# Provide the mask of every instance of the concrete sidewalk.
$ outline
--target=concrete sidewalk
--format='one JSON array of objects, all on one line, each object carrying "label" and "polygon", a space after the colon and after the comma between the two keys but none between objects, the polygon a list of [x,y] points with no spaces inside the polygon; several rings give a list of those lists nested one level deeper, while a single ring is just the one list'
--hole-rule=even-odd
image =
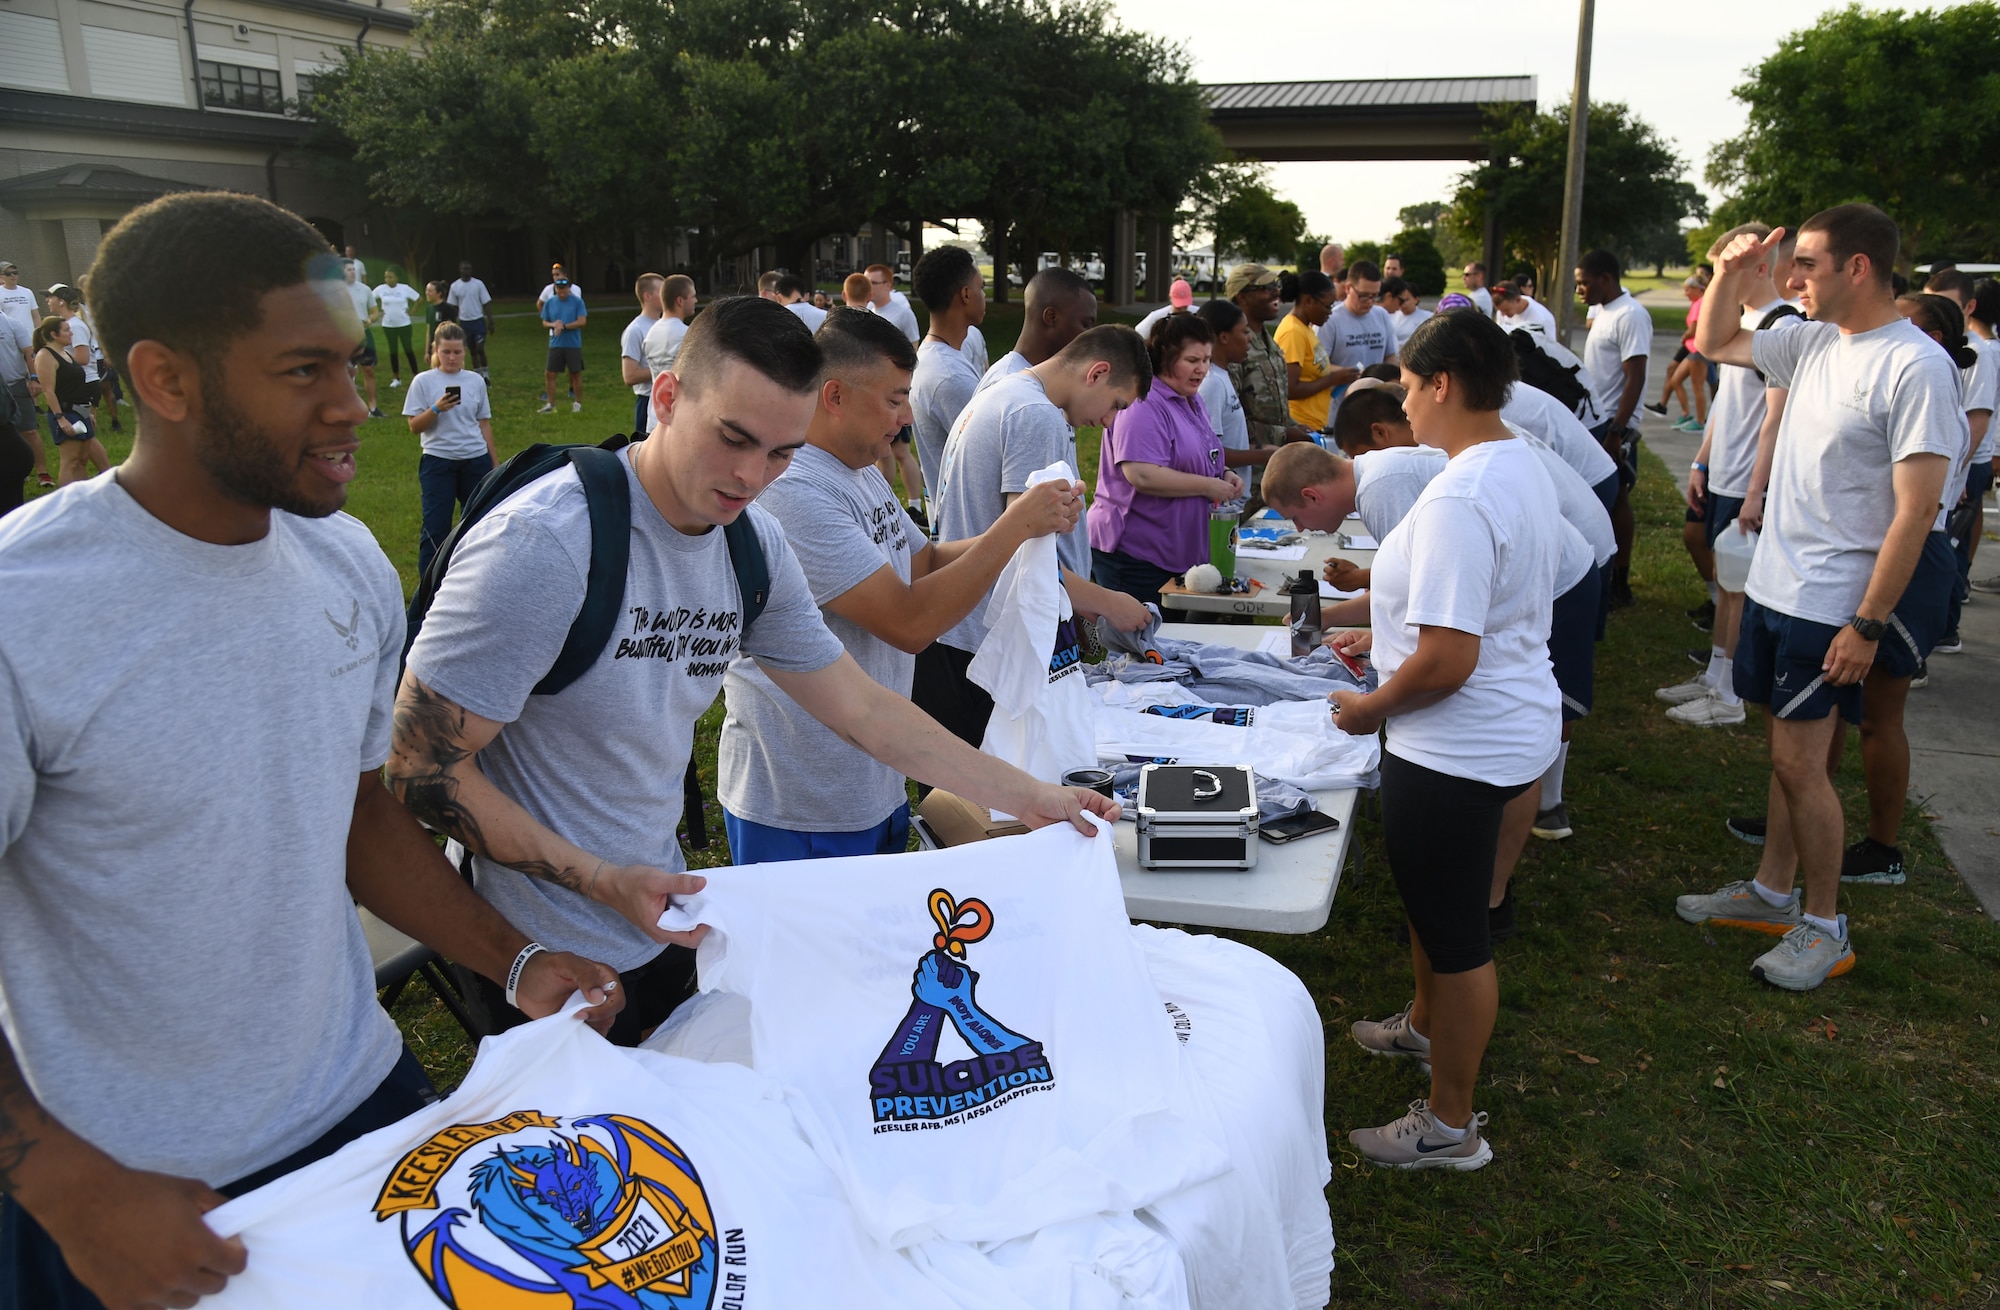
[{"label": "concrete sidewalk", "polygon": [[[2000,694],[2000,597],[1974,593],[1960,620],[1964,652],[1935,655],[1930,661],[1930,684],[1910,693],[1905,726],[1911,743],[1911,794],[1930,818],[1947,857],[1992,918],[2000,919]],[[1648,413],[1642,428],[1645,443],[1661,456],[1682,490],[1702,435],[1673,431],[1666,421]],[[1656,399],[1677,342],[1656,333],[1647,400]],[[2000,573],[2000,544],[1988,539],[1973,567],[1975,578]],[[2000,526],[2000,511],[1989,497],[1986,516],[1989,529]]]}]

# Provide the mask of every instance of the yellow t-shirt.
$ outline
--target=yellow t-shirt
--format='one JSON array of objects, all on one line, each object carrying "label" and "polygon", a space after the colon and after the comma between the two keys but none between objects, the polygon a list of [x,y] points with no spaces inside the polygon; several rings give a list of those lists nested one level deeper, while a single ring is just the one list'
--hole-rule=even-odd
[{"label": "yellow t-shirt", "polygon": [[[1319,343],[1315,331],[1296,315],[1287,313],[1274,333],[1275,341],[1287,363],[1299,365],[1299,381],[1313,381],[1329,371],[1330,364]],[[1332,393],[1330,389],[1302,399],[1293,399],[1288,402],[1292,421],[1314,432],[1322,431],[1329,423]]]}]

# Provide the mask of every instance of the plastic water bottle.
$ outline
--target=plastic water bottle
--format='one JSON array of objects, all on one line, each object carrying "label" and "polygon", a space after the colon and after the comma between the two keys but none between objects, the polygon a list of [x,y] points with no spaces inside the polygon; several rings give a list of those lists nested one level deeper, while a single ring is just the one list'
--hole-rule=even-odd
[{"label": "plastic water bottle", "polygon": [[1732,524],[1718,536],[1714,549],[1714,563],[1716,582],[1720,589],[1739,594],[1745,591],[1752,561],[1760,535],[1753,531],[1746,532],[1737,524]]},{"label": "plastic water bottle", "polygon": [[1288,623],[1291,635],[1291,655],[1296,658],[1309,654],[1320,642],[1323,630],[1323,623],[1318,583],[1311,569],[1303,569],[1286,586],[1289,602]]},{"label": "plastic water bottle", "polygon": [[1238,517],[1235,509],[1221,505],[1211,507],[1209,519],[1209,561],[1216,567],[1225,583],[1235,577]]}]

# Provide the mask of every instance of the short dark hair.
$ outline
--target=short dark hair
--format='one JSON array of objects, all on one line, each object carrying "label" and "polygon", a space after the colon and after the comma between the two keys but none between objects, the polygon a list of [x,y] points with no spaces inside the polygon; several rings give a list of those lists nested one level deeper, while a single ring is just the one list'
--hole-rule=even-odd
[{"label": "short dark hair", "polygon": [[1391,260],[1402,262],[1402,257],[1399,252],[1390,251],[1386,253],[1383,258],[1384,265]]},{"label": "short dark hair", "polygon": [[1380,282],[1383,276],[1380,267],[1371,261],[1363,259],[1352,262],[1344,273],[1347,281],[1363,280]]},{"label": "short dark hair", "polygon": [[1030,277],[1024,287],[1024,303],[1032,313],[1051,301],[1065,301],[1078,294],[1095,294],[1089,283],[1083,276],[1068,268],[1053,265],[1040,270]]},{"label": "short dark hair", "polygon": [[1977,349],[1967,341],[1964,316],[1956,303],[1945,296],[1926,292],[1912,294],[1901,298],[1900,303],[1909,305],[1912,311],[1911,320],[1922,330],[1936,333],[1944,350],[1961,370],[1973,367],[1978,359]]},{"label": "short dark hair", "polygon": [[780,296],[804,295],[807,290],[806,284],[801,277],[794,273],[786,272],[779,276],[773,288]]},{"label": "short dark hair", "polygon": [[2000,320],[2000,281],[1990,277],[1981,277],[1974,282],[1971,300],[1966,316],[1990,327]]},{"label": "short dark hair", "polygon": [[[163,197],[133,210],[106,235],[84,280],[98,330],[112,364],[122,372],[134,344],[152,339],[180,352],[211,361],[218,359],[235,339],[258,330],[262,323],[261,300],[265,293],[315,280],[340,281],[341,263],[322,236],[298,216],[258,197],[228,192],[184,192]],[[202,295],[190,299],[187,286],[201,285]]]},{"label": "short dark hair", "polygon": [[[1140,400],[1148,394],[1153,376],[1150,356],[1146,345],[1132,327],[1113,324],[1100,324],[1083,332],[1060,351],[1055,358],[1068,367],[1083,368],[1100,361],[1110,365],[1109,381],[1115,386],[1133,385]],[[1192,318],[1188,314],[1170,317]]]},{"label": "short dark hair", "polygon": [[1158,376],[1165,366],[1178,356],[1189,342],[1198,342],[1213,345],[1216,336],[1209,324],[1196,313],[1170,313],[1155,322],[1145,342],[1153,376]]},{"label": "short dark hair", "polygon": [[1518,362],[1507,333],[1476,308],[1460,307],[1432,316],[1414,331],[1400,355],[1405,370],[1425,380],[1443,373],[1451,377],[1469,411],[1497,412],[1506,402],[1511,386],[1519,377]]},{"label": "short dark hair", "polygon": [[1295,304],[1302,295],[1309,295],[1319,298],[1330,297],[1334,290],[1334,280],[1319,270],[1308,270],[1297,273],[1280,273],[1279,292],[1281,300]]},{"label": "short dark hair", "polygon": [[882,315],[843,306],[830,310],[813,338],[823,355],[818,379],[820,383],[864,369],[884,359],[903,372],[912,372],[918,363],[916,351],[900,328]]},{"label": "short dark hair", "polygon": [[1244,317],[1242,309],[1231,300],[1211,299],[1195,310],[1195,315],[1205,321],[1217,336],[1234,328]]},{"label": "short dark hair", "polygon": [[1465,267],[1473,271],[1484,275],[1487,271],[1487,267],[1483,262],[1477,261],[1471,261]]},{"label": "short dark hair", "polygon": [[1380,287],[1380,294],[1386,298],[1398,298],[1410,288],[1407,280],[1399,276],[1392,276],[1383,280]]},{"label": "short dark hair", "polygon": [[1332,434],[1338,447],[1350,456],[1372,448],[1370,430],[1373,424],[1404,425],[1409,421],[1402,408],[1406,394],[1400,386],[1382,386],[1347,392],[1335,413]]},{"label": "short dark hair", "polygon": [[1824,233],[1829,252],[1838,263],[1843,265],[1856,254],[1868,257],[1875,280],[1886,281],[1893,272],[1900,248],[1900,233],[1893,219],[1877,207],[1864,203],[1850,203],[1819,211],[1800,225],[1800,233],[1819,232]]},{"label": "short dark hair", "polygon": [[813,391],[821,370],[822,352],[800,318],[783,306],[759,296],[737,295],[717,300],[690,324],[672,369],[685,392],[694,393],[718,376],[726,359],[737,359],[789,392],[804,393]]},{"label": "short dark hair", "polygon": [[976,270],[971,253],[959,246],[943,245],[928,251],[917,261],[912,274],[912,287],[918,298],[934,314],[951,304]]},{"label": "short dark hair", "polygon": [[1603,248],[1597,248],[1587,252],[1579,258],[1577,267],[1588,277],[1608,276],[1615,280],[1622,278],[1622,264],[1618,256],[1611,251]]},{"label": "short dark hair", "polygon": [[1401,371],[1398,365],[1383,362],[1363,367],[1360,376],[1393,383],[1399,382]]},{"label": "short dark hair", "polygon": [[1973,280],[1954,265],[1933,270],[1926,279],[1923,290],[1927,293],[1940,294],[1955,292],[1969,298],[1974,294]]}]

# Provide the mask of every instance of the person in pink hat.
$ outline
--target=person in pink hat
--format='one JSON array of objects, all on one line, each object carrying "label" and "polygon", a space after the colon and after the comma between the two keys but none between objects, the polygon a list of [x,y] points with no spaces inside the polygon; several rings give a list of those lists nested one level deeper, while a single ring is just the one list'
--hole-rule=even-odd
[{"label": "person in pink hat", "polygon": [[1168,304],[1153,311],[1140,320],[1135,329],[1143,340],[1149,340],[1154,325],[1171,314],[1182,314],[1189,313],[1193,304],[1193,289],[1185,279],[1176,279],[1170,286]]}]

